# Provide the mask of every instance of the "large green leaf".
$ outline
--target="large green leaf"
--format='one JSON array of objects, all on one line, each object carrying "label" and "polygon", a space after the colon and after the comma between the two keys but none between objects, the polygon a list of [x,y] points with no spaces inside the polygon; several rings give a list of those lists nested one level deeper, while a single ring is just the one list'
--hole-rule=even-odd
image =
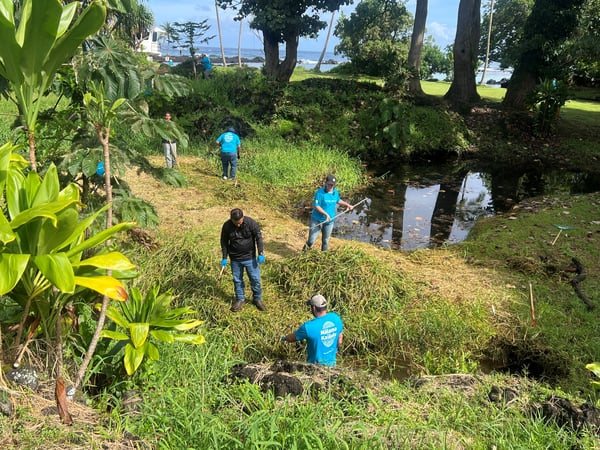
[{"label": "large green leaf", "polygon": [[[93,0],[91,4],[80,14],[75,22],[56,42],[49,54],[43,69],[47,73],[54,74],[62,64],[75,53],[77,49],[86,38],[99,30],[105,22],[106,14],[106,9],[99,0]],[[45,82],[44,91],[50,86],[53,76]]]},{"label": "large green leaf", "polygon": [[126,256],[119,252],[109,252],[111,253],[102,254],[94,256],[73,264],[74,267],[87,266],[91,266],[104,269],[115,270],[125,270],[134,269],[135,266]]},{"label": "large green leaf", "polygon": [[125,346],[124,365],[127,373],[131,376],[137,369],[141,363],[143,359],[144,355],[144,347],[138,348],[133,347],[130,343]]},{"label": "large green leaf", "polygon": [[132,343],[136,348],[142,347],[148,337],[149,329],[149,323],[130,323],[129,326],[130,335]]},{"label": "large green leaf", "polygon": [[17,41],[21,47],[21,68],[26,74],[27,81],[31,86],[41,85],[42,69],[44,63],[56,39],[56,34],[59,27],[62,10],[62,6],[59,0],[46,0],[43,2],[32,0],[26,0],[22,3],[21,14],[21,18],[17,31]]},{"label": "large green leaf", "polygon": [[11,222],[11,227],[15,229],[35,219],[42,217],[46,218],[52,221],[52,225],[57,226],[57,218],[56,213],[70,206],[79,203],[73,200],[74,201],[59,201],[50,203],[42,204],[32,208],[26,209],[16,215]]},{"label": "large green leaf", "polygon": [[122,315],[120,308],[114,305],[109,305],[106,312],[106,316],[111,320],[124,329],[129,329],[129,320]]},{"label": "large green leaf", "polygon": [[189,344],[200,345],[205,343],[206,341],[205,337],[201,335],[189,334],[176,334],[178,335],[174,335],[174,339],[179,342],[181,342]]},{"label": "large green leaf", "polygon": [[158,348],[151,342],[147,341],[145,345],[145,353],[149,358],[153,360],[158,361],[160,357]]},{"label": "large green leaf", "polygon": [[[37,247],[37,254],[44,254],[67,250],[69,242],[68,240],[71,236],[74,229],[77,229],[80,221],[79,213],[76,208],[68,208],[57,213],[57,224],[55,227],[51,221],[44,221],[41,227],[38,238]],[[83,232],[80,232],[80,239],[84,236]]]},{"label": "large green leaf", "polygon": [[5,244],[14,240],[16,236],[13,232],[11,227],[4,214],[0,214],[0,243]]},{"label": "large green leaf", "polygon": [[63,293],[74,293],[75,289],[75,279],[72,266],[68,258],[65,253],[38,255],[33,257],[33,262],[44,276]]},{"label": "large green leaf", "polygon": [[[58,195],[60,188],[60,184],[57,169],[55,165],[51,164],[41,181],[36,188],[35,192],[28,192],[28,196],[30,200],[30,205],[33,207],[42,204],[53,202],[58,200]],[[78,198],[74,199],[70,198],[69,200],[78,200]]]},{"label": "large green leaf", "polygon": [[30,258],[30,256],[25,254],[16,254],[0,253],[0,295],[4,295],[11,291],[14,288],[21,278],[26,268]]},{"label": "large green leaf", "polygon": [[110,330],[103,329],[100,334],[100,337],[108,338],[120,341],[125,341],[129,340],[129,336],[121,332]]},{"label": "large green leaf", "polygon": [[128,297],[126,290],[121,282],[113,277],[104,276],[90,277],[75,276],[75,284],[79,286],[91,289],[114,300],[126,301]]},{"label": "large green leaf", "polygon": [[14,148],[12,144],[8,143],[0,146],[0,192],[4,191],[4,188],[11,159],[11,155]]},{"label": "large green leaf", "polygon": [[14,4],[13,0],[0,0],[0,43],[0,74],[11,82],[18,85],[23,81],[23,75],[20,66],[20,59],[21,49],[16,40],[16,30],[13,11],[14,11]]},{"label": "large green leaf", "polygon": [[67,253],[68,253],[69,257],[72,257],[83,251],[94,247],[99,244],[103,243],[114,235],[122,231],[125,231],[132,228],[136,225],[134,222],[123,222],[108,229],[102,231],[98,233],[93,236],[70,249]]},{"label": "large green leaf", "polygon": [[174,338],[173,334],[165,330],[151,330],[150,333],[152,337],[160,341],[168,343],[173,343],[175,339]]}]

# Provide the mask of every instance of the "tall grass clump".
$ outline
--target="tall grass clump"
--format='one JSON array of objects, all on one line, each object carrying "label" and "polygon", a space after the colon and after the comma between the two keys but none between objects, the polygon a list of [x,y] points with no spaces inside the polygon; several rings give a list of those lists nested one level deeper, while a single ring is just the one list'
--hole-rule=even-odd
[{"label": "tall grass clump", "polygon": [[321,182],[328,173],[334,173],[338,179],[338,187],[342,190],[349,190],[363,184],[366,179],[364,170],[359,161],[340,149],[328,148],[318,144],[304,143],[290,144],[282,138],[268,132],[260,135],[260,139],[254,139],[243,144],[244,149],[242,158],[239,163],[243,171],[262,183],[266,183],[279,187],[291,187],[306,186],[308,180],[311,187],[316,182]]}]

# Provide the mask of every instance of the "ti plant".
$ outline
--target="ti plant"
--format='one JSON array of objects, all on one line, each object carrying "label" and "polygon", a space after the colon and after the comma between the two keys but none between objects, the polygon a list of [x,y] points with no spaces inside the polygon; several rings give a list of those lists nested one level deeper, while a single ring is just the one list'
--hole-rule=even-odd
[{"label": "ti plant", "polygon": [[[35,152],[35,132],[41,102],[39,100],[50,87],[59,68],[64,63],[75,54],[78,48],[87,37],[97,32],[105,22],[106,9],[101,1],[88,2],[85,9],[79,11],[79,2],[64,3],[58,0],[47,0],[43,1],[25,0],[18,2],[11,0],[0,0],[0,76],[9,81],[13,99],[17,105],[25,123],[29,141],[30,161],[32,170],[37,171]],[[21,6],[19,14],[15,14],[15,7],[17,3]]]},{"label": "ti plant", "polygon": [[[590,371],[598,378],[600,378],[600,363],[598,362],[594,362],[586,365],[586,369]],[[600,381],[591,381],[591,385],[596,389],[600,389]]]},{"label": "ti plant", "polygon": [[[5,203],[0,219],[0,293],[20,305],[22,311],[20,323],[15,342],[19,345],[24,326],[29,317],[41,325],[47,339],[51,338],[64,307],[73,295],[91,290],[115,300],[127,300],[127,294],[119,278],[131,277],[134,267],[127,257],[118,252],[104,250],[103,244],[117,233],[133,228],[134,223],[122,223],[86,238],[86,229],[104,212],[104,208],[84,218],[80,218],[80,191],[73,182],[61,190],[56,167],[51,164],[43,179],[35,172],[24,173],[28,162],[12,151],[16,148],[9,143],[0,148],[0,187]],[[20,359],[26,346],[24,344],[15,363]],[[100,245],[102,250],[90,255],[93,250],[97,250]],[[112,276],[106,275],[107,271],[114,271]]]},{"label": "ti plant", "polygon": [[146,357],[152,360],[159,360],[159,351],[154,342],[160,341],[166,343],[182,342],[199,345],[205,342],[204,336],[197,334],[188,334],[183,332],[197,327],[203,323],[199,320],[185,317],[196,312],[188,307],[170,308],[174,298],[171,291],[159,293],[160,285],[153,285],[144,297],[138,289],[134,288],[130,290],[130,299],[126,302],[110,305],[107,311],[107,316],[123,331],[110,330],[106,329],[102,330],[101,337],[109,338],[119,341],[125,345],[124,354],[124,366],[128,376],[134,374]]}]

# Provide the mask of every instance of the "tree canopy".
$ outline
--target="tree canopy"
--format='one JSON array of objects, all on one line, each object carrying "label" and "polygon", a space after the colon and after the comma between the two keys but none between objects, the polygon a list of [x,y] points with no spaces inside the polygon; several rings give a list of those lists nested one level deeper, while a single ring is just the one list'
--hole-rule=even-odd
[{"label": "tree canopy", "polygon": [[[249,27],[263,32],[263,44],[265,55],[265,63],[264,70],[267,75],[281,81],[288,81],[292,74],[297,62],[297,48],[300,37],[316,38],[319,31],[326,27],[327,23],[320,19],[321,13],[336,11],[343,5],[350,4],[353,0],[216,0],[219,7],[237,9],[238,19],[250,17]],[[285,58],[280,63],[279,56],[279,43],[285,44]]]},{"label": "tree canopy", "polygon": [[406,61],[408,54],[408,49],[412,16],[407,10],[404,2],[391,0],[362,0],[349,17],[342,14],[334,31],[335,36],[340,37],[340,42],[335,49],[336,53],[345,54],[360,73],[373,76],[384,76],[398,69],[401,63]]}]

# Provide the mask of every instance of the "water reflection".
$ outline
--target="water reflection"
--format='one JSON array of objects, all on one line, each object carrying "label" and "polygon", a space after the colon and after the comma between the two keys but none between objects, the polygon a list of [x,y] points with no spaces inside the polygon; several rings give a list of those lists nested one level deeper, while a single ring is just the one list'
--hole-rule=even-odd
[{"label": "water reflection", "polygon": [[479,218],[493,216],[496,212],[507,211],[518,202],[528,197],[559,192],[591,192],[600,190],[600,178],[596,175],[563,172],[521,171],[511,169],[488,172],[450,166],[407,167],[376,181],[363,192],[359,193],[362,197],[353,199],[355,204],[364,198],[368,198],[351,213],[345,214],[336,219],[336,225],[333,232],[336,237],[361,241],[396,250],[411,250],[455,243],[465,240]]}]

